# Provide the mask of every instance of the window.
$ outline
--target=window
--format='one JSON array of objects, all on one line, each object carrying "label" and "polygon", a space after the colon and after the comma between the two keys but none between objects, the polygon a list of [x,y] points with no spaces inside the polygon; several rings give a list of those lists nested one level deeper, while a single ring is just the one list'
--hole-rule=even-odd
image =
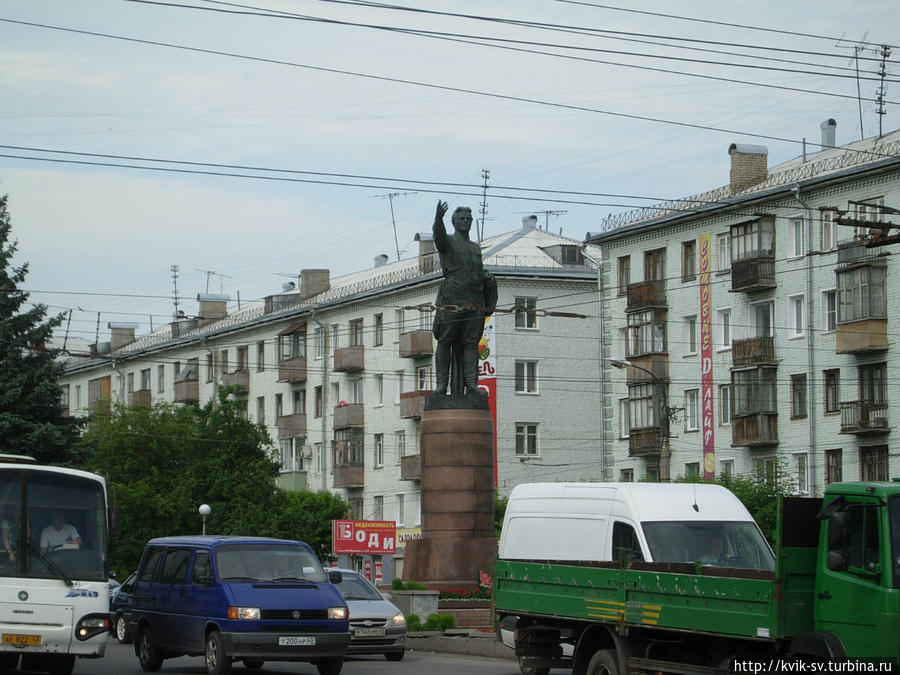
[{"label": "window", "polygon": [[364,401],[363,395],[364,387],[364,382],[363,378],[354,378],[349,380],[348,381],[348,390],[349,403],[354,404],[362,404]]},{"label": "window", "polygon": [[306,415],[306,389],[297,389],[292,392],[292,402],[293,406],[292,410],[295,415]]},{"label": "window", "polygon": [[861,401],[877,405],[882,405],[887,403],[886,398],[886,363],[881,363],[858,367],[859,379],[859,397]]},{"label": "window", "polygon": [[140,389],[149,391],[151,388],[151,369],[147,368],[148,369],[142,369],[140,373]]},{"label": "window", "polygon": [[434,311],[430,306],[424,305],[419,307],[418,330],[424,332],[431,332],[434,322]]},{"label": "window", "polygon": [[175,584],[184,584],[186,580],[188,565],[192,553],[190,549],[169,549],[165,559],[159,581],[160,583]]},{"label": "window", "polygon": [[348,517],[355,519],[360,519],[364,517],[363,508],[363,497],[348,497],[349,511]]},{"label": "window", "polygon": [[661,248],[654,250],[645,252],[644,259],[644,277],[645,281],[658,280],[665,280],[665,258],[666,248]]},{"label": "window", "polygon": [[130,395],[134,393],[135,387],[135,374],[132,372],[127,374],[126,378],[127,386],[126,393]]},{"label": "window", "polygon": [[722,459],[719,463],[719,474],[723,476],[726,475],[730,476],[734,476],[734,459]]},{"label": "window", "polygon": [[685,464],[685,477],[689,479],[695,479],[700,477],[700,462],[691,462]]},{"label": "window", "polygon": [[628,387],[630,412],[629,417],[629,426],[631,430],[651,428],[657,426],[657,421],[660,417],[658,408],[662,404],[655,401],[654,393],[654,385],[651,383],[635,384]]},{"label": "window", "polygon": [[838,214],[836,209],[822,209],[820,212],[820,248],[821,252],[834,251],[837,247],[837,226],[836,219]]},{"label": "window", "polygon": [[629,284],[631,283],[630,278],[630,255],[622,256],[617,259],[617,291],[619,296],[626,295]]},{"label": "window", "polygon": [[159,365],[157,371],[157,389],[158,393],[163,393],[165,388],[165,366]]},{"label": "window", "polygon": [[695,315],[684,317],[684,325],[685,333],[684,337],[685,343],[685,355],[695,355],[697,352],[698,341],[697,343],[697,316]]},{"label": "window", "polygon": [[684,405],[685,431],[694,431],[699,429],[699,417],[698,413],[699,393],[698,388],[684,391]]},{"label": "window", "polygon": [[265,370],[265,341],[257,341],[257,352],[256,357],[257,367],[257,371],[261,372]]},{"label": "window", "polygon": [[515,391],[518,393],[537,393],[537,361],[517,361],[515,363]]},{"label": "window", "polygon": [[261,396],[256,399],[257,406],[256,407],[256,420],[258,424],[263,425],[265,424],[265,398]]},{"label": "window", "polygon": [[405,430],[396,430],[394,436],[395,447],[396,455],[395,460],[398,464],[401,458],[406,456],[406,435]]},{"label": "window", "polygon": [[349,322],[349,346],[363,346],[364,326],[363,319],[356,319]]},{"label": "window", "polygon": [[293,472],[297,470],[296,459],[297,459],[294,446],[294,438],[289,438],[285,439],[281,439],[279,444],[280,458],[280,468],[281,472]]},{"label": "window", "polygon": [[383,314],[379,313],[374,315],[373,338],[373,346],[379,346],[383,344]]},{"label": "window", "polygon": [[626,469],[620,469],[619,482],[634,482],[634,470],[630,468]]},{"label": "window", "polygon": [[[878,197],[865,200],[861,203],[854,204],[855,218],[862,221],[873,222],[882,220],[883,211],[880,207],[884,206],[884,197]],[[858,238],[868,236],[872,230],[864,227],[854,227],[854,236]]]},{"label": "window", "polygon": [[840,369],[830,369],[824,371],[824,397],[825,413],[835,413],[840,411]]},{"label": "window", "polygon": [[384,465],[384,438],[383,434],[379,433],[374,435],[373,449],[374,461],[374,468],[382,468]]},{"label": "window", "polygon": [[434,373],[433,366],[429,364],[425,366],[420,366],[416,368],[416,391],[429,391],[434,389]]},{"label": "window", "polygon": [[825,450],[825,470],[826,468],[825,481],[827,485],[833,482],[840,482],[843,480],[842,469],[842,449]]},{"label": "window", "polygon": [[715,328],[716,346],[719,351],[731,349],[731,327],[730,322],[731,316],[731,312],[730,308],[716,310],[716,321]]},{"label": "window", "polygon": [[330,334],[331,342],[330,349],[332,353],[339,348],[340,343],[339,338],[340,333],[340,329],[338,324],[332,324],[330,327]]},{"label": "window", "polygon": [[274,399],[275,415],[276,419],[283,416],[283,394],[279,393],[275,395]]},{"label": "window", "polygon": [[61,389],[60,406],[63,410],[68,410],[70,406],[69,404],[70,398],[69,394],[70,390],[70,385],[61,385],[60,388]]},{"label": "window", "polygon": [[397,527],[401,527],[405,526],[405,495],[402,493],[395,493],[395,518]]},{"label": "window", "polygon": [[846,507],[847,523],[846,534],[843,540],[843,550],[847,557],[849,572],[869,576],[879,570],[881,559],[879,541],[879,521],[878,506],[871,504],[850,503]]},{"label": "window", "polygon": [[774,337],[774,304],[771,300],[766,302],[751,304],[751,318],[753,322],[754,337]]},{"label": "window", "polygon": [[514,298],[515,310],[515,327],[518,329],[537,329],[536,303],[536,297],[528,297],[518,296]]},{"label": "window", "polygon": [[248,402],[246,399],[236,401],[237,413],[238,418],[244,420],[248,420]]},{"label": "window", "polygon": [[374,386],[375,406],[381,406],[384,404],[384,377],[381,373],[374,376]]},{"label": "window", "polygon": [[717,235],[717,270],[721,273],[730,272],[731,266],[731,254],[730,233],[725,233]]},{"label": "window", "polygon": [[775,457],[760,457],[753,460],[754,470],[758,479],[765,482],[768,485],[774,485],[777,475],[777,463]]},{"label": "window", "polygon": [[209,383],[213,381],[215,368],[214,365],[214,359],[212,354],[208,354],[206,357],[206,382]]},{"label": "window", "polygon": [[138,580],[144,582],[151,582],[155,580],[156,573],[159,568],[165,552],[165,548],[159,547],[152,547],[146,553],[140,565]]},{"label": "window", "polygon": [[617,359],[622,360],[626,358],[628,339],[628,329],[625,327],[618,327],[616,331],[615,354]]},{"label": "window", "polygon": [[773,257],[775,252],[774,218],[769,217],[755,219],[750,222],[731,226],[731,259],[732,263],[763,257]]},{"label": "window", "polygon": [[807,417],[807,376],[804,374],[791,375],[791,399],[792,403],[791,414],[792,418],[803,418]]},{"label": "window", "polygon": [[766,413],[773,414],[777,413],[776,382],[776,375],[777,369],[774,367],[765,366],[732,372],[732,415],[736,417]]},{"label": "window", "polygon": [[332,402],[332,405],[339,405],[341,400],[340,395],[340,385],[337,381],[331,384],[331,389],[330,394]]},{"label": "window", "polygon": [[[279,336],[280,350],[279,358],[282,360],[294,359],[299,358],[306,359],[306,332],[298,330],[288,334]],[[316,339],[318,339],[319,328],[316,333]],[[318,351],[318,344],[316,348]]]},{"label": "window", "polygon": [[394,404],[399,405],[401,399],[401,395],[404,391],[404,382],[405,376],[404,371],[400,370],[395,372],[396,378],[397,386],[395,394]]},{"label": "window", "polygon": [[405,331],[405,311],[402,309],[396,309],[395,312],[395,323],[397,330],[398,340],[400,335],[402,335]]},{"label": "window", "polygon": [[801,217],[788,219],[788,257],[793,258],[801,257],[805,254],[804,247],[804,219]]},{"label": "window", "polygon": [[324,401],[323,400],[323,391],[322,386],[316,386],[314,389],[314,417],[318,418],[322,417]]},{"label": "window", "polygon": [[796,295],[788,298],[788,319],[789,337],[802,337],[805,333],[805,318],[804,314],[805,308],[805,295]]},{"label": "window", "polygon": [[629,398],[624,398],[619,400],[619,434],[620,438],[625,439],[629,437],[630,433]]},{"label": "window", "polygon": [[249,367],[249,348],[245,346],[237,348],[237,371],[246,371]]},{"label": "window", "polygon": [[[315,464],[317,472],[321,473],[325,471],[327,467],[323,465],[323,444],[320,442],[314,443],[313,448],[315,459]],[[326,463],[327,465],[327,458]]]},{"label": "window", "polygon": [[836,330],[837,316],[837,298],[835,289],[831,289],[822,292],[822,312],[823,322],[822,329],[826,332],[832,332]]},{"label": "window", "polygon": [[682,242],[682,281],[693,281],[696,277],[697,266],[696,261],[696,241]]},{"label": "window", "polygon": [[794,467],[796,478],[796,493],[805,494],[809,492],[808,477],[808,457],[807,453],[798,453],[793,456]]},{"label": "window", "polygon": [[649,354],[666,352],[666,332],[665,313],[656,313],[652,309],[638,312],[628,313],[627,318],[628,341],[627,348],[627,356],[639,356]]},{"label": "window", "polygon": [[837,272],[838,292],[838,311],[837,320],[838,324],[874,318],[886,318],[885,295],[885,268],[880,266],[868,265]]},{"label": "window", "polygon": [[534,423],[516,423],[516,456],[538,456],[538,424]]},{"label": "window", "polygon": [[75,409],[77,410],[81,409],[81,385],[75,385]]},{"label": "window", "polygon": [[195,585],[207,585],[212,578],[212,574],[209,553],[205,551],[196,551],[192,572],[191,583]]},{"label": "window", "polygon": [[719,385],[719,422],[720,426],[726,426],[731,424],[731,387],[728,383],[723,385]]},{"label": "window", "polygon": [[638,562],[643,561],[643,557],[639,540],[633,527],[625,523],[616,521],[613,525],[612,538],[613,560],[621,562]]},{"label": "window", "polygon": [[383,507],[384,499],[382,495],[377,495],[373,497],[373,503],[372,516],[374,520],[384,520],[384,512]]},{"label": "window", "polygon": [[316,360],[324,358],[326,350],[325,341],[325,330],[321,327],[317,327],[314,332],[314,356]]}]

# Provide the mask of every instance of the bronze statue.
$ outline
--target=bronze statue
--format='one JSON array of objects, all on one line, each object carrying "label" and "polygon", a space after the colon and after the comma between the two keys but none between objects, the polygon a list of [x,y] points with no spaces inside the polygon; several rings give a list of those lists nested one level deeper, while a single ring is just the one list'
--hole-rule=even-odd
[{"label": "bronze statue", "polygon": [[433,326],[433,333],[437,341],[435,356],[436,383],[435,394],[446,394],[449,384],[452,395],[477,394],[478,360],[477,346],[484,330],[484,319],[495,311],[497,299],[497,285],[492,275],[484,270],[480,245],[468,239],[473,219],[469,207],[457,207],[451,218],[455,232],[451,235],[447,234],[443,220],[449,204],[438,200],[433,228],[434,239],[444,277],[436,301],[437,310]]}]

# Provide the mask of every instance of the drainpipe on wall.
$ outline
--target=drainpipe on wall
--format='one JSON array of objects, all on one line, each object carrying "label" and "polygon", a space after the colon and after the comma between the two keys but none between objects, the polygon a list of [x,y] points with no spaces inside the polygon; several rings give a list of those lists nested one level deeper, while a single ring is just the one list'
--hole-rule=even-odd
[{"label": "drainpipe on wall", "polygon": [[[320,464],[322,472],[321,487],[323,491],[327,490],[327,420],[326,413],[327,409],[329,384],[328,379],[327,361],[329,352],[328,347],[328,332],[325,327],[317,317],[315,309],[313,309],[311,315],[311,320],[322,330],[323,338],[322,379],[321,378],[322,396],[321,423],[321,445]],[[315,349],[315,337],[314,339],[313,349]]]},{"label": "drainpipe on wall", "polygon": [[810,497],[815,497],[818,491],[816,451],[817,452],[815,415],[816,407],[816,398],[815,393],[818,380],[816,376],[815,363],[814,337],[817,332],[812,329],[813,323],[814,292],[813,283],[812,258],[810,254],[813,231],[812,216],[812,208],[800,197],[800,185],[798,184],[792,189],[795,199],[804,207],[807,227],[806,240],[807,310],[807,366],[809,374],[808,381],[808,416],[809,434],[808,475],[808,489]]},{"label": "drainpipe on wall", "polygon": [[[217,370],[216,357],[214,351],[210,348],[206,337],[205,336],[201,338],[201,347],[206,350],[208,354],[211,358],[210,362],[212,370],[211,382],[213,386],[211,395],[210,396],[210,401],[214,402],[216,398],[217,386]],[[198,367],[198,386],[199,384],[199,365]]]},{"label": "drainpipe on wall", "polygon": [[600,481],[612,480],[607,476],[607,467],[606,456],[607,448],[605,430],[606,423],[604,405],[603,353],[603,308],[602,275],[601,261],[594,258],[587,253],[587,244],[582,247],[582,255],[597,267],[598,320],[598,375],[600,410]]}]

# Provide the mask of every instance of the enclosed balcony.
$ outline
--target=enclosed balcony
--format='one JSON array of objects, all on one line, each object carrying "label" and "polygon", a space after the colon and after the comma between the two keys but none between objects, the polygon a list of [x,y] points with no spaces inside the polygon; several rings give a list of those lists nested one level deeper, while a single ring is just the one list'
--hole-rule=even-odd
[{"label": "enclosed balcony", "polygon": [[278,364],[278,382],[301,383],[307,380],[307,358],[289,358],[280,360]]},{"label": "enclosed balcony", "polygon": [[174,388],[174,401],[180,403],[195,403],[199,402],[199,379],[189,379],[176,382]]},{"label": "enclosed balcony", "polygon": [[249,369],[246,368],[223,374],[223,378],[222,383],[224,387],[232,387],[236,393],[246,393],[249,389],[249,379],[250,381]]},{"label": "enclosed balcony", "polygon": [[364,426],[364,406],[361,404],[347,404],[334,407],[333,412],[333,429],[343,429]]},{"label": "enclosed balcony", "polygon": [[364,466],[361,442],[350,439],[333,440],[333,487],[355,488],[364,486]]},{"label": "enclosed balcony", "polygon": [[421,455],[409,455],[401,457],[401,480],[421,480]]},{"label": "enclosed balcony", "polygon": [[288,492],[303,492],[308,490],[308,476],[306,471],[292,471],[288,472],[283,472],[278,475],[275,480],[277,487]]},{"label": "enclosed balcony", "polygon": [[431,331],[418,330],[401,334],[399,342],[399,356],[403,358],[414,358],[432,355],[434,351],[433,336]]},{"label": "enclosed balcony", "polygon": [[755,365],[771,364],[776,363],[774,349],[774,339],[770,336],[759,336],[755,337],[732,341],[732,355],[733,367],[739,367]]},{"label": "enclosed balcony", "polygon": [[776,284],[775,267],[775,257],[770,255],[762,255],[755,257],[733,262],[731,268],[731,291],[748,293],[775,288]]},{"label": "enclosed balcony", "polygon": [[424,411],[425,403],[426,399],[431,395],[431,391],[423,390],[425,391],[414,391],[401,393],[400,400],[400,418],[421,418]]},{"label": "enclosed balcony", "polygon": [[737,416],[733,416],[731,421],[732,429],[732,447],[764,447],[778,444],[778,413],[760,412]]},{"label": "enclosed balcony", "polygon": [[626,369],[626,380],[628,386],[656,382],[665,384],[668,380],[668,356],[664,354],[650,354],[639,356],[628,356],[628,365]]},{"label": "enclosed balcony", "polygon": [[666,307],[666,302],[665,281],[661,279],[656,279],[637,283],[629,284],[627,288],[627,302],[626,311],[630,312],[653,308],[662,308]]},{"label": "enclosed balcony", "polygon": [[650,427],[641,429],[632,429],[629,434],[629,457],[659,457],[661,450],[661,437],[659,427]]},{"label": "enclosed balcony", "polygon": [[841,429],[839,433],[860,435],[881,434],[889,432],[888,419],[888,404],[864,400],[865,401],[841,402]]},{"label": "enclosed balcony", "polygon": [[363,346],[358,345],[349,347],[336,349],[334,352],[334,361],[333,370],[337,372],[352,372],[364,370],[364,360],[365,350]]},{"label": "enclosed balcony", "polygon": [[283,415],[276,418],[279,438],[288,438],[304,436],[307,434],[307,416],[304,414],[291,414],[289,415]]},{"label": "enclosed balcony", "polygon": [[152,405],[152,391],[149,389],[141,389],[133,392],[128,395],[128,402],[130,406],[143,406],[148,407]]}]

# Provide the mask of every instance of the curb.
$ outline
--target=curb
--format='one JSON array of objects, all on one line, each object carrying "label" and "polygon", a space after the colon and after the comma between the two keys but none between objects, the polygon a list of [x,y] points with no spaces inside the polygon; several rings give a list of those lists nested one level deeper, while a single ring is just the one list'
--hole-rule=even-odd
[{"label": "curb", "polygon": [[514,651],[500,642],[493,633],[459,630],[441,632],[422,632],[408,633],[406,640],[406,648],[418,651],[450,653],[516,660]]}]

